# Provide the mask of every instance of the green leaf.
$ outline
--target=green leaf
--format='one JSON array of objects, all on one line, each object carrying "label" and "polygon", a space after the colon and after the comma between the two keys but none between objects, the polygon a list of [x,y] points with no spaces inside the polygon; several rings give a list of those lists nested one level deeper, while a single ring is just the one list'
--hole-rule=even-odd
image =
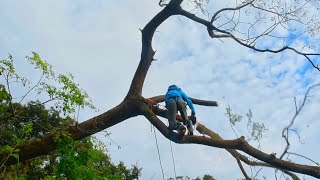
[{"label": "green leaf", "polygon": [[13,153],[11,154],[9,155],[15,158],[15,159],[19,159],[19,155],[15,153]]},{"label": "green leaf", "polygon": [[43,73],[44,74],[49,78],[50,77],[54,77],[54,73],[52,69],[52,66],[45,61],[41,59],[41,58],[36,52],[32,52],[32,56],[26,56],[27,60],[32,64],[35,65],[35,69],[40,69]]}]

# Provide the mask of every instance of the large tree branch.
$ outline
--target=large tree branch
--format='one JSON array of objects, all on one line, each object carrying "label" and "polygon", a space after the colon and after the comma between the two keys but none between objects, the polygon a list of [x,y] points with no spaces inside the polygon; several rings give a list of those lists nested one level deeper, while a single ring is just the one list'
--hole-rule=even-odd
[{"label": "large tree branch", "polygon": [[[74,140],[79,140],[96,133],[105,129],[121,122],[131,117],[139,115],[139,112],[143,112],[138,108],[139,106],[133,101],[125,101],[120,104],[104,113],[90,119],[79,124],[75,124],[63,130],[47,134],[41,137],[34,139],[32,139],[24,143],[19,144],[14,148],[19,149],[18,156],[19,154],[19,161],[22,162],[35,157],[48,154],[52,151],[56,149],[56,145],[55,138],[59,137],[62,132],[68,132]],[[11,156],[6,162],[7,165],[13,164],[17,163],[17,159]],[[0,155],[0,159],[2,159],[8,155],[3,153]]]},{"label": "large tree branch", "polygon": [[139,96],[141,95],[144,82],[146,76],[151,63],[154,59],[153,57],[155,53],[155,52],[152,48],[152,39],[155,32],[159,25],[163,23],[166,19],[173,15],[174,15],[178,14],[179,8],[176,7],[179,7],[183,0],[171,0],[169,4],[153,18],[149,21],[145,27],[141,30],[142,34],[142,46],[141,57],[140,62],[132,80],[130,88],[127,95],[127,98],[133,96]]},{"label": "large tree branch", "polygon": [[[216,101],[210,101],[198,99],[190,97],[189,97],[192,102],[193,103],[198,105],[207,106],[219,106],[218,102]],[[160,95],[156,96],[148,98],[149,99],[153,101],[155,103],[160,103],[165,101],[165,96],[163,95]]]},{"label": "large tree branch", "polygon": [[[220,147],[222,145],[226,145],[224,148],[236,158],[238,158],[242,161],[249,165],[263,166],[268,167],[274,167],[284,171],[286,173],[292,177],[296,176],[292,173],[287,171],[291,171],[299,173],[306,174],[316,177],[320,178],[320,167],[316,166],[311,166],[293,163],[291,162],[282,160],[272,155],[267,154],[255,148],[250,145],[242,138],[234,140],[224,140],[216,133],[207,128],[203,125],[199,123],[197,129],[200,133],[208,135],[211,138],[200,136],[184,136],[179,138],[178,134],[168,130],[166,125],[163,124],[161,120],[151,113],[146,114],[146,116],[149,121],[167,138],[177,143],[185,144],[186,143],[192,143],[206,145],[214,147]],[[152,106],[152,112],[162,117],[166,117],[167,111],[156,106]],[[241,150],[251,156],[264,162],[255,162],[250,160],[245,156],[238,153],[235,149]],[[234,145],[236,145],[236,148],[229,148]],[[227,143],[236,143],[231,145]],[[218,139],[220,141],[214,141]]]}]

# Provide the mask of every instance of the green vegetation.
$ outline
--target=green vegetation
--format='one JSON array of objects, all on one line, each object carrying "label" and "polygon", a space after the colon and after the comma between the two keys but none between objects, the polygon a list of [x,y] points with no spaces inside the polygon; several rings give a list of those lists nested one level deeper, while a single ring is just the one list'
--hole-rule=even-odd
[{"label": "green vegetation", "polygon": [[[41,76],[37,82],[33,83],[25,77],[19,75],[16,71],[13,58],[11,55],[6,59],[0,61],[0,153],[7,153],[5,158],[0,159],[0,179],[14,179],[18,180],[27,179],[45,179],[49,180],[54,179],[109,179],[118,180],[125,179],[129,180],[138,179],[141,173],[141,168],[134,166],[128,168],[121,162],[117,165],[111,162],[110,157],[104,144],[93,136],[90,136],[80,141],[74,141],[69,134],[61,130],[77,123],[71,117],[76,113],[76,109],[90,107],[88,108],[95,109],[88,95],[74,82],[72,74],[62,75],[55,75],[50,65],[41,59],[39,55],[33,52],[31,56],[26,57],[27,61],[39,72]],[[6,165],[7,158],[14,157],[19,161],[17,146],[31,139],[36,139],[43,135],[58,132],[55,138],[57,149],[49,155],[42,156],[10,166]],[[45,101],[35,100],[22,103],[32,92],[50,99]],[[18,89],[26,90],[26,93],[21,96],[15,97],[14,91]]]}]

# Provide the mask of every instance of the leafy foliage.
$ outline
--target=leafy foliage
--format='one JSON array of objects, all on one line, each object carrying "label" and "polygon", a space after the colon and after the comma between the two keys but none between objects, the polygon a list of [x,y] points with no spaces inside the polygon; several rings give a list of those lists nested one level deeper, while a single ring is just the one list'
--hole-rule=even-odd
[{"label": "leafy foliage", "polygon": [[66,74],[68,75],[60,75],[57,77],[57,81],[61,84],[61,87],[57,87],[47,84],[43,83],[45,89],[49,95],[50,98],[56,100],[60,100],[55,104],[56,108],[61,109],[64,114],[67,114],[74,113],[76,109],[78,106],[82,108],[87,107],[89,107],[93,109],[96,108],[92,105],[91,100],[87,101],[88,97],[87,93],[78,87],[78,84],[74,83],[73,79],[74,77],[70,74]]},{"label": "leafy foliage", "polygon": [[256,122],[252,120],[253,116],[251,109],[249,109],[248,113],[246,115],[248,119],[247,125],[247,129],[250,134],[248,141],[253,140],[258,142],[262,139],[263,135],[264,132],[268,130],[263,123]]},{"label": "leafy foliage", "polygon": [[104,145],[94,137],[87,138],[82,141],[73,141],[66,133],[63,138],[58,138],[58,151],[57,155],[59,158],[57,163],[54,168],[55,177],[67,177],[71,179],[126,179],[130,180],[137,179],[140,175],[141,168],[134,166],[130,169],[124,166],[122,162],[117,165],[111,164],[110,158],[107,154],[105,145]]},{"label": "leafy foliage", "polygon": [[[264,132],[268,130],[264,124],[265,123],[261,123],[254,121],[253,120],[253,114],[250,108],[247,114],[246,112],[247,122],[246,126],[249,134],[246,138],[249,141],[253,140],[258,142],[260,147],[260,140],[262,139],[263,135]],[[230,106],[227,106],[225,115],[227,116],[232,129],[233,130],[235,134],[237,134],[234,127],[239,123],[241,122],[243,117],[240,115],[232,112],[232,110]]]},{"label": "leafy foliage", "polygon": [[128,169],[121,161],[118,165],[113,164],[106,150],[106,146],[94,137],[88,137],[81,141],[73,141],[67,133],[64,133],[55,140],[58,142],[58,149],[50,155],[35,158],[23,164],[22,163],[8,167],[1,173],[0,178],[14,179],[18,177],[21,179],[66,179],[64,178],[73,179],[109,179],[120,180],[124,179],[131,180],[138,179],[141,174],[141,169],[135,165]]},{"label": "leafy foliage", "polygon": [[[0,179],[44,179],[48,180],[55,179],[113,179],[118,180],[125,179],[130,180],[137,179],[140,175],[141,169],[135,165],[128,169],[122,161],[117,165],[112,163],[110,157],[107,153],[106,146],[94,137],[88,137],[80,141],[75,141],[65,132],[60,130],[76,123],[70,116],[76,112],[76,108],[88,108],[95,109],[87,93],[80,88],[75,82],[72,74],[61,74],[56,76],[51,65],[41,59],[37,53],[32,52],[32,56],[26,56],[27,61],[34,66],[34,69],[41,72],[41,77],[34,85],[26,78],[19,75],[15,69],[13,57],[9,55],[8,59],[0,60],[0,153],[6,153],[6,157],[0,160]],[[19,163],[11,166],[6,166],[5,163],[10,156],[19,159],[17,146],[22,143],[30,139],[35,139],[47,133],[52,133],[56,135],[57,150],[49,155],[38,157],[23,163]],[[37,94],[46,93],[50,100],[43,102],[38,100],[29,102],[24,104],[22,102],[34,90]],[[14,93],[13,83],[15,87],[28,88],[27,92],[23,96],[16,98]],[[49,102],[53,102],[52,107],[47,106]]]},{"label": "leafy foliage", "polygon": [[26,56],[26,58],[30,64],[35,65],[35,69],[40,69],[44,75],[45,75],[49,78],[50,77],[54,77],[54,71],[52,70],[52,66],[46,62],[42,60],[40,56],[37,53],[33,52],[32,51],[33,56]]},{"label": "leafy foliage", "polygon": [[226,113],[225,113],[227,117],[228,117],[230,122],[232,125],[233,126],[235,126],[236,123],[241,121],[242,120],[242,116],[234,113],[232,113],[232,110],[230,106],[226,107]]}]

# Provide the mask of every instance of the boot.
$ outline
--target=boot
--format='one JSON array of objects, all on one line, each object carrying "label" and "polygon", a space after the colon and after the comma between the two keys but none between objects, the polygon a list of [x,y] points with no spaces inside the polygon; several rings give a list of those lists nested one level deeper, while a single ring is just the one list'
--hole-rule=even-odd
[{"label": "boot", "polygon": [[176,130],[176,125],[174,123],[170,123],[169,121],[169,124],[168,129],[171,131]]},{"label": "boot", "polygon": [[177,132],[182,136],[186,134],[187,134],[187,130],[186,126],[182,125],[181,126],[177,128]]}]

